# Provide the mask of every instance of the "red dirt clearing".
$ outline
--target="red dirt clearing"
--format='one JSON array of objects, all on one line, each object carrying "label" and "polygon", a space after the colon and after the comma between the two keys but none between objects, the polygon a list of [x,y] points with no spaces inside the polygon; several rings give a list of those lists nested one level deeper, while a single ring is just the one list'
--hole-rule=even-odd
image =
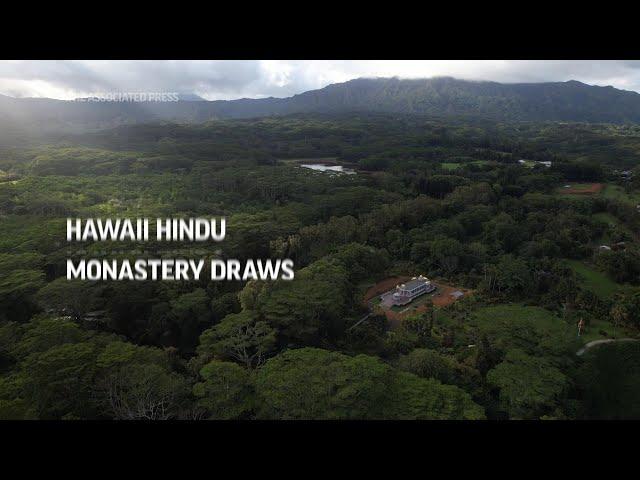
[{"label": "red dirt clearing", "polygon": [[[418,297],[414,302],[410,303],[400,312],[378,306],[375,308],[383,312],[393,327],[398,326],[404,318],[413,314],[426,312],[428,308],[424,301],[424,297]],[[435,306],[440,308],[448,306],[455,302],[457,298],[451,295],[453,292],[460,291],[464,293],[463,298],[473,293],[471,289],[460,288],[435,281],[438,290],[433,294],[428,294]],[[391,290],[398,284],[408,281],[411,277],[407,276],[394,276],[386,279],[369,288],[365,294],[364,298],[364,302],[367,306],[371,299],[375,297]]]},{"label": "red dirt clearing", "polygon": [[373,298],[386,292],[393,289],[397,285],[406,282],[412,278],[409,276],[393,276],[395,277],[390,277],[377,283],[366,291],[364,298],[365,306]]},{"label": "red dirt clearing", "polygon": [[594,183],[587,185],[583,185],[579,187],[561,188],[560,192],[565,194],[582,195],[590,195],[597,194],[601,192],[603,188],[603,183]]},{"label": "red dirt clearing", "polygon": [[467,296],[472,293],[472,290],[456,287],[440,283],[437,283],[438,289],[436,293],[432,297],[433,304],[438,307],[445,307],[454,303],[458,299],[451,295],[458,290],[464,294],[462,298]]}]

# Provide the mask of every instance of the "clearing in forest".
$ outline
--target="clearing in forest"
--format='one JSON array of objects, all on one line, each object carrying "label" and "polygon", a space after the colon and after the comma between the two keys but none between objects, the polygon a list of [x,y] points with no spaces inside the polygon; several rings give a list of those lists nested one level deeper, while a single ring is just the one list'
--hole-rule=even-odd
[{"label": "clearing in forest", "polygon": [[452,304],[457,300],[465,297],[472,293],[472,290],[450,285],[437,281],[433,281],[437,288],[434,292],[425,294],[415,298],[411,303],[401,306],[394,306],[390,308],[384,307],[380,301],[380,296],[393,290],[398,284],[403,283],[411,279],[409,276],[394,276],[381,281],[369,288],[365,294],[364,299],[365,304],[371,309],[378,309],[383,312],[392,325],[396,325],[407,316],[427,311],[427,301],[431,300],[435,306],[441,308]]},{"label": "clearing in forest", "polygon": [[567,260],[568,264],[571,268],[578,276],[583,288],[591,291],[603,300],[608,299],[625,288],[624,286],[617,283],[611,279],[605,274],[599,271],[595,268],[584,263],[578,260]]},{"label": "clearing in forest", "polygon": [[563,186],[558,189],[558,193],[562,194],[577,195],[592,195],[597,194],[601,192],[603,188],[603,183],[575,183],[573,184],[568,184]]},{"label": "clearing in forest", "polygon": [[623,202],[635,206],[640,204],[640,194],[637,192],[627,192],[622,186],[613,184],[606,184],[601,194],[606,198]]},{"label": "clearing in forest", "polygon": [[367,290],[364,297],[364,303],[367,304],[371,300],[388,291],[392,289],[397,285],[407,281],[412,277],[408,276],[392,276],[378,282]]}]

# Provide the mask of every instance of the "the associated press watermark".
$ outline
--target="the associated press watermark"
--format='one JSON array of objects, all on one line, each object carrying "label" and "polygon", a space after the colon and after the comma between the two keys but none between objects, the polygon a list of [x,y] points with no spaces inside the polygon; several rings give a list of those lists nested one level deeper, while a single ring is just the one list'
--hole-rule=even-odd
[{"label": "the associated press watermark", "polygon": [[141,102],[178,102],[180,99],[180,94],[176,92],[121,92],[99,92],[86,97],[76,99],[75,101],[80,102],[128,102],[132,103]]}]

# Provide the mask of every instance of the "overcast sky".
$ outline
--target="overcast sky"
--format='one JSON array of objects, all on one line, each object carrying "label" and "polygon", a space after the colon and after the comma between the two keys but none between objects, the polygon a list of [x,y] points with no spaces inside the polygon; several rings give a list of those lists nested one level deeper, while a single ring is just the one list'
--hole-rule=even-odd
[{"label": "overcast sky", "polygon": [[407,61],[382,60],[378,61],[273,61],[0,61],[0,94],[18,97],[45,97],[67,99],[113,92],[164,92],[195,93],[209,100],[243,98],[284,97],[359,77],[377,77],[424,78],[436,76],[451,76],[464,79],[506,82],[536,82],[578,80],[585,83],[619,88],[640,92],[640,61]]}]

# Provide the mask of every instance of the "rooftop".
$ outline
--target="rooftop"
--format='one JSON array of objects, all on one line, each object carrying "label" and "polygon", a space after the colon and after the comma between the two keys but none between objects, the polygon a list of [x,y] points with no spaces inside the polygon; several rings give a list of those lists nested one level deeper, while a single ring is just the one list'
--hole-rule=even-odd
[{"label": "rooftop", "polygon": [[425,277],[420,276],[400,285],[400,287],[407,290],[411,290],[414,288],[429,282],[429,280]]}]

